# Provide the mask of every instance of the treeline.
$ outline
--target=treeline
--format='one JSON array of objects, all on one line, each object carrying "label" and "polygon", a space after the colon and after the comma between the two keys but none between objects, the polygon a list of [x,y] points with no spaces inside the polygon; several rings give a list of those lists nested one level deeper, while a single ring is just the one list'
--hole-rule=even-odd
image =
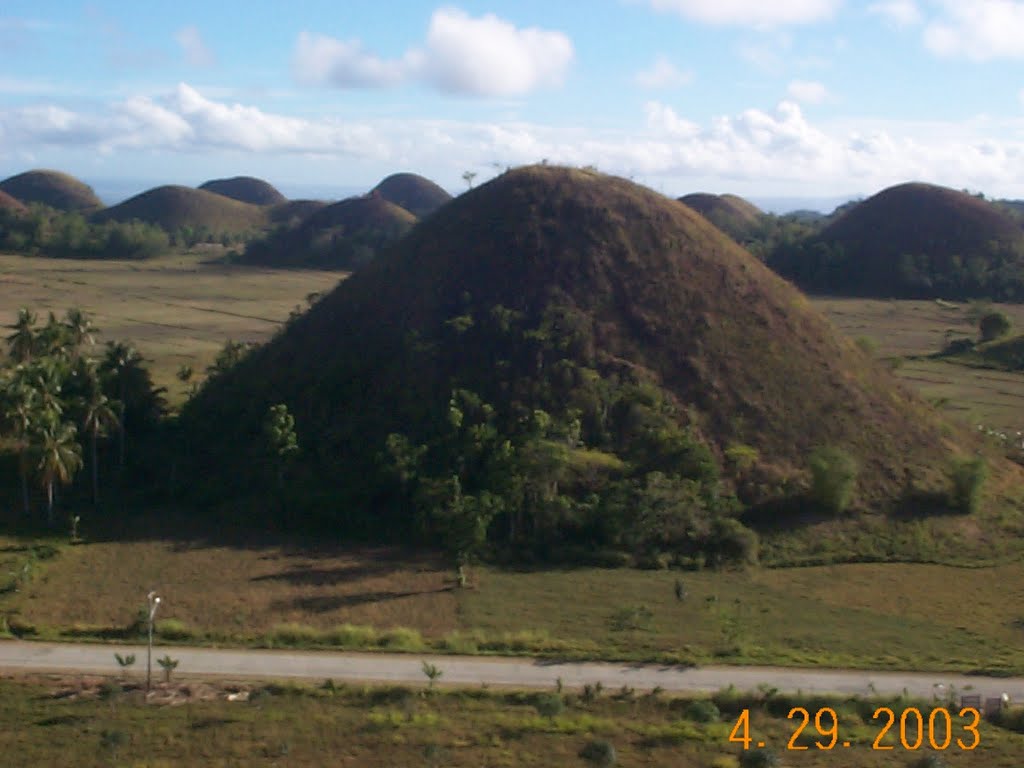
[{"label": "treeline", "polygon": [[146,259],[165,253],[171,245],[168,235],[160,228],[140,221],[91,223],[80,213],[62,212],[39,205],[32,205],[27,213],[19,213],[4,209],[0,211],[0,251],[60,258]]},{"label": "treeline", "polygon": [[[127,434],[141,436],[156,429],[166,409],[161,390],[155,388],[140,355],[129,345],[110,341],[102,351],[95,346],[96,329],[87,314],[73,308],[60,320],[52,312],[41,326],[35,313],[22,308],[6,339],[10,354],[0,369],[0,445],[15,461],[22,515],[33,519],[33,487],[45,495],[45,520],[50,527],[56,523],[57,500],[62,488],[72,485],[83,469],[88,471],[90,494],[94,508],[99,508],[102,486],[101,460],[105,458],[123,475],[129,463],[127,457]],[[77,531],[77,516],[71,516],[73,536]]]}]

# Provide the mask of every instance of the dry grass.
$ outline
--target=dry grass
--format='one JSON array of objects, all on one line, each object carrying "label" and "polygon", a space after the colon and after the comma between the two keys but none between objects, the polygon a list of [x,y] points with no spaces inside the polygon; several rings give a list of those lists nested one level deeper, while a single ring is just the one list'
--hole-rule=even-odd
[{"label": "dry grass", "polygon": [[75,261],[0,255],[0,318],[12,323],[19,307],[28,306],[42,315],[51,310],[61,315],[72,306],[88,311],[102,332],[99,341],[118,340],[133,342],[147,359],[153,360],[155,384],[168,388],[172,402],[181,401],[185,387],[174,376],[180,365],[189,365],[200,375],[227,340],[260,342],[270,338],[297,304],[305,307],[308,293],[329,291],[344,273],[321,271],[273,271],[261,268],[203,263],[213,252],[201,250],[195,253],[177,254],[146,262]]}]

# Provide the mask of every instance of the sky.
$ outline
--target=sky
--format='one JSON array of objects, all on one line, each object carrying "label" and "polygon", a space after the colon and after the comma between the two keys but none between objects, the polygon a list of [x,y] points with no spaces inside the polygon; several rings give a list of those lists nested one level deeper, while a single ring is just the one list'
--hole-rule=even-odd
[{"label": "sky", "polygon": [[368,189],[393,171],[419,172],[453,191],[466,188],[466,171],[479,183],[508,167],[541,161],[599,168],[675,196],[699,191],[740,194],[755,200],[863,197],[902,181],[926,181],[1001,197],[1024,198],[1024,0],[464,0],[450,4],[404,0],[294,0],[290,2],[183,0],[167,3],[53,0],[4,0],[0,5],[0,178],[36,167],[64,170],[93,184],[103,196],[121,198],[157,183],[197,185],[211,178],[248,174],[268,180],[287,194]]}]

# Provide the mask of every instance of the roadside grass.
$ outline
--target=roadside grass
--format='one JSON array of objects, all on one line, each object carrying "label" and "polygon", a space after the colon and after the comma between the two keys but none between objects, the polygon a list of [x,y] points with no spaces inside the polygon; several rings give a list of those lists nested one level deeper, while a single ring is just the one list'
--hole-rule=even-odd
[{"label": "roadside grass", "polygon": [[[136,622],[147,592],[155,588],[163,599],[155,631],[162,642],[273,647],[517,655],[674,663],[723,663],[1024,673],[1024,562],[975,569],[923,564],[852,564],[714,572],[615,570],[594,568],[530,570],[473,568],[470,589],[454,589],[452,574],[433,558],[382,549],[306,549],[266,545],[236,546],[157,541],[131,541],[63,546],[18,592],[0,596],[0,613],[19,637],[61,640],[137,641],[142,630]],[[676,579],[684,583],[685,599],[675,597]]]},{"label": "roadside grass", "polygon": [[[878,356],[901,361],[895,373],[946,413],[972,425],[981,424],[997,430],[1014,432],[1024,428],[1024,374],[982,369],[947,361],[920,359],[944,349],[948,332],[951,338],[978,337],[977,306],[967,303],[822,297],[811,298],[813,305],[828,316],[839,329],[852,338],[864,337],[876,345]],[[991,308],[1008,314],[1017,332],[1024,330],[1024,304],[991,304]]]},{"label": "roadside grass", "polygon": [[185,398],[185,386],[174,376],[181,365],[190,365],[199,378],[227,340],[260,342],[269,339],[297,304],[305,308],[307,294],[330,291],[345,273],[309,270],[272,270],[248,266],[210,263],[211,252],[202,251],[175,253],[153,260],[137,262],[94,260],[70,260],[0,255],[0,281],[9,288],[0,294],[0,317],[3,323],[12,323],[19,307],[27,306],[42,315],[51,310],[61,316],[70,307],[78,307],[90,314],[101,331],[97,341],[117,340],[133,343],[147,359],[152,360],[155,385],[167,387],[171,404],[178,404]]},{"label": "roadside grass", "polygon": [[[914,705],[927,716],[933,704],[911,701],[781,697],[723,691],[712,697],[720,712],[693,720],[694,700],[636,691],[587,697],[579,692],[563,692],[561,712],[548,718],[540,714],[541,699],[555,694],[440,688],[428,693],[417,687],[370,687],[327,684],[320,686],[183,683],[157,692],[166,705],[144,704],[140,690],[108,678],[62,679],[36,677],[25,680],[0,680],[0,751],[16,765],[90,766],[263,765],[456,766],[589,765],[581,756],[589,745],[610,744],[620,766],[650,766],[739,768],[742,747],[727,740],[740,710],[750,709],[751,738],[763,741],[787,765],[834,766],[836,752],[818,749],[807,734],[795,743],[810,748],[801,752],[786,751],[796,721],[785,718],[789,706],[831,707],[839,714],[841,738],[851,740],[851,748],[838,747],[844,767],[863,768],[911,764],[932,750],[905,751],[892,733],[880,743],[893,751],[871,749],[880,727],[865,717],[879,705],[899,711]],[[941,753],[944,763],[952,766],[984,764],[990,768],[1018,766],[1024,735],[982,722],[978,750],[968,753],[952,748]],[[227,701],[229,690],[247,693],[247,701]],[[954,718],[955,733],[961,733],[963,722]]]}]

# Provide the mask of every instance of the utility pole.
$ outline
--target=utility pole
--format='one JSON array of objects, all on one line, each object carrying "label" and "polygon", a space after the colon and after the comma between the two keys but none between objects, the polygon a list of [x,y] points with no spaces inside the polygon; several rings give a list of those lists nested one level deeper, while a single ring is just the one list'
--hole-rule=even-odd
[{"label": "utility pole", "polygon": [[156,595],[155,591],[150,591],[147,597],[149,610],[148,615],[148,632],[147,665],[146,691],[149,692],[151,688],[151,661],[153,641],[154,618],[158,607],[161,601],[160,597]]}]

